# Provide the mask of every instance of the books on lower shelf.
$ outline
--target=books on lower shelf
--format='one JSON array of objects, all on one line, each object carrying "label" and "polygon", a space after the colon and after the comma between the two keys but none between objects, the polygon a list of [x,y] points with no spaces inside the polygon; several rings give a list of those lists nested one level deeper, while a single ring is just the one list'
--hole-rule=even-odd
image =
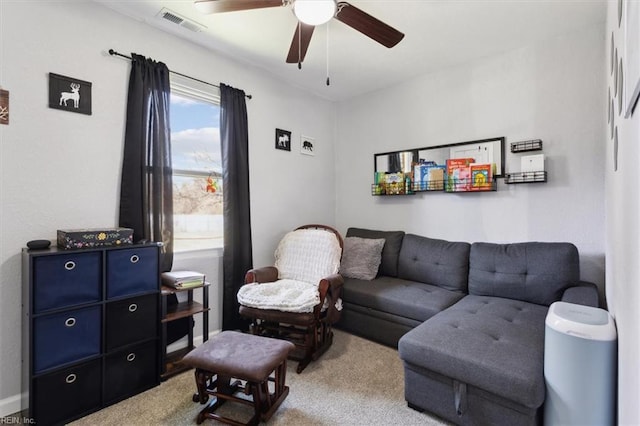
[{"label": "books on lower shelf", "polygon": [[439,165],[432,161],[422,162],[414,165],[414,189],[417,191],[442,191],[444,187],[445,166]]},{"label": "books on lower shelf", "polygon": [[474,158],[457,158],[446,160],[446,167],[447,177],[445,189],[448,192],[491,191],[494,187],[495,163],[475,163]]},{"label": "books on lower shelf", "polygon": [[205,275],[201,273],[193,271],[172,271],[170,272],[165,272],[161,274],[162,284],[173,288],[180,289],[202,286],[205,282]]}]

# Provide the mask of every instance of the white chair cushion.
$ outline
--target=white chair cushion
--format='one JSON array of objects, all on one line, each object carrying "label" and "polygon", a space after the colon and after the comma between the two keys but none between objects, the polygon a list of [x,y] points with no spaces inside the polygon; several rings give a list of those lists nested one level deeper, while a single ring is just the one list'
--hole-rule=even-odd
[{"label": "white chair cushion", "polygon": [[261,309],[269,309],[278,310],[286,312],[313,312],[314,307],[319,303],[320,299],[317,285],[311,284],[305,282],[287,279],[283,279],[275,282],[267,283],[251,283],[243,285],[239,290],[237,294],[238,301],[241,305]]},{"label": "white chair cushion", "polygon": [[340,265],[340,260],[342,251],[339,242],[334,233],[325,230],[313,229],[302,229],[287,233],[278,245],[275,254],[275,266],[278,270],[280,279],[286,279],[311,283],[317,286],[320,280],[338,272]]}]

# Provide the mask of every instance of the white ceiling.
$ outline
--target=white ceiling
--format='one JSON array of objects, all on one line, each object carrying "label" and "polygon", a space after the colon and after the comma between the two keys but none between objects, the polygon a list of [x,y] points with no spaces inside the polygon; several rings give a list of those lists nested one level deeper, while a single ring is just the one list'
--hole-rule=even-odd
[{"label": "white ceiling", "polygon": [[[388,49],[335,19],[327,25],[316,28],[301,70],[285,61],[297,22],[289,6],[209,15],[203,15],[194,8],[192,0],[93,0],[114,10],[238,60],[258,67],[291,84],[330,100],[342,100],[393,85],[416,76],[486,56],[513,49],[597,23],[605,23],[607,0],[350,0],[351,4],[403,32],[406,36],[396,47]],[[160,18],[159,13],[162,8],[207,27],[203,32],[193,32]],[[326,86],[327,67],[331,78],[331,86]]]}]

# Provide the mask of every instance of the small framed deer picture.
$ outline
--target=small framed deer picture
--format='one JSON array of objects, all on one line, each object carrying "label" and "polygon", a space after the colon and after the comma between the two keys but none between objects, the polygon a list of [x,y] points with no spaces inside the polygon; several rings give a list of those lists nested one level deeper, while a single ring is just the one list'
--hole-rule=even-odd
[{"label": "small framed deer picture", "polygon": [[275,148],[280,150],[291,151],[291,131],[276,128],[275,135]]},{"label": "small framed deer picture", "polygon": [[49,107],[68,111],[91,115],[91,89],[92,83],[85,81],[52,73],[49,73]]}]

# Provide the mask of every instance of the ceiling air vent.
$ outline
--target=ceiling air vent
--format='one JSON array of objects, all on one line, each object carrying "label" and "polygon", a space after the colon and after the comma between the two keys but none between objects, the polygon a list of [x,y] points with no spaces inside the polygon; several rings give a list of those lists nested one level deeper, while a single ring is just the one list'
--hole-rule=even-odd
[{"label": "ceiling air vent", "polygon": [[200,32],[206,29],[205,26],[187,18],[180,15],[164,7],[158,14],[157,16],[172,23],[180,26],[194,32]]}]

